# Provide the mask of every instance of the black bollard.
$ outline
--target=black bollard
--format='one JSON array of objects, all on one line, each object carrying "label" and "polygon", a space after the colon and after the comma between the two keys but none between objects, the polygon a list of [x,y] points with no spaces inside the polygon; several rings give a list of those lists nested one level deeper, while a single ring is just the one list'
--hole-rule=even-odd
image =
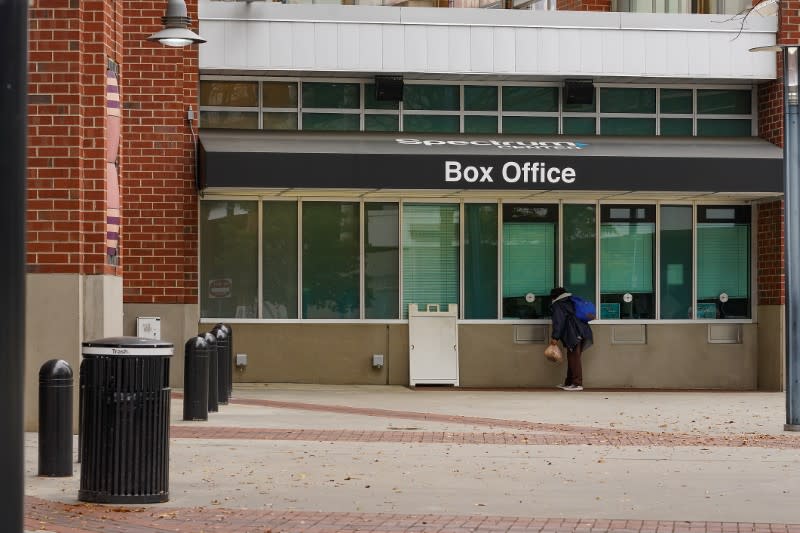
[{"label": "black bollard", "polygon": [[228,362],[227,369],[227,376],[228,398],[232,398],[232,390],[234,362],[233,349],[233,333],[232,328],[229,324],[219,323],[215,325],[215,329],[223,329],[227,335],[227,358]]},{"label": "black bollard", "polygon": [[63,477],[72,476],[73,433],[72,428],[73,404],[73,374],[69,364],[65,360],[52,359],[43,364],[39,372],[39,391],[38,476]]},{"label": "black bollard", "polygon": [[218,387],[218,404],[227,406],[229,397],[228,390],[228,383],[230,371],[230,362],[228,353],[228,333],[222,328],[215,327],[211,332],[216,338],[218,365],[217,364],[218,372],[217,379]]},{"label": "black bollard", "polygon": [[208,401],[209,379],[208,375],[209,365],[209,352],[211,348],[203,336],[197,336],[188,340],[185,345],[183,420],[208,420]]},{"label": "black bollard", "polygon": [[208,412],[219,412],[218,393],[218,351],[216,343],[216,335],[210,332],[200,334],[206,342],[209,347],[208,398]]}]

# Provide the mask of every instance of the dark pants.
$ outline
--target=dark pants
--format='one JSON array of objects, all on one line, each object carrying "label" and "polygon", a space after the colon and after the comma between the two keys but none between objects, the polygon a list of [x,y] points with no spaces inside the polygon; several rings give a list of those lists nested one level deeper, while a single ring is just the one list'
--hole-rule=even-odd
[{"label": "dark pants", "polygon": [[582,348],[582,342],[579,342],[573,350],[567,350],[567,374],[565,382],[565,385],[578,385],[582,386],[582,366],[581,362]]}]

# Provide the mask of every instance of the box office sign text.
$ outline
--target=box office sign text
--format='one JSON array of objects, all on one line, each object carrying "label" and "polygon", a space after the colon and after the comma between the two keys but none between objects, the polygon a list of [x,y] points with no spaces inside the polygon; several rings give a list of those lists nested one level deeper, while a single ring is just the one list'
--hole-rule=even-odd
[{"label": "box office sign text", "polygon": [[[467,165],[458,160],[446,160],[444,164],[444,181],[448,183],[490,184],[500,180],[512,184],[571,184],[575,182],[576,172],[573,167],[548,166],[544,161],[508,161],[499,167],[491,165]],[[499,150],[510,151],[518,154],[520,150],[533,152],[546,151],[580,150],[589,145],[585,143],[566,141],[509,141],[487,140],[463,140],[415,139],[396,139],[397,143],[405,145],[438,146],[472,146],[493,147]]]},{"label": "box office sign text", "polygon": [[446,182],[487,183],[494,183],[495,179],[501,179],[508,183],[533,184],[556,184],[562,182],[566,184],[574,183],[576,176],[575,170],[571,167],[548,167],[545,163],[528,161],[523,163],[512,161],[503,164],[501,169],[496,170],[494,166],[481,166],[463,165],[458,161],[446,161],[444,176]]}]

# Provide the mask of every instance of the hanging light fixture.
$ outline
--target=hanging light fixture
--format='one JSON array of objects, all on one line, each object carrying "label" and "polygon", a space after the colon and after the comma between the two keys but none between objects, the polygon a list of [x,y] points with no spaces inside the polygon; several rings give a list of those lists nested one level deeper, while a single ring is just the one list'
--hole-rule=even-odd
[{"label": "hanging light fixture", "polygon": [[207,41],[190,30],[189,26],[191,22],[184,0],[168,0],[166,12],[162,18],[162,22],[164,29],[148,37],[148,41],[160,42],[162,44],[174,47],[182,47],[197,43],[197,44],[206,42]]}]

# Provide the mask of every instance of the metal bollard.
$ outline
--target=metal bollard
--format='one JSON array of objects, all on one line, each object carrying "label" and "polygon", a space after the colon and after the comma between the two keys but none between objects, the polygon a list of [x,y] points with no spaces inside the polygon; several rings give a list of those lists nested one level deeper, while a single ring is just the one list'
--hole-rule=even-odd
[{"label": "metal bollard", "polygon": [[209,347],[208,398],[208,412],[219,412],[218,374],[218,351],[216,341],[216,336],[210,332],[199,335],[203,337]]},{"label": "metal bollard", "polygon": [[218,362],[218,373],[217,377],[218,389],[218,403],[222,405],[227,405],[229,397],[228,392],[228,377],[231,371],[230,366],[230,359],[228,353],[228,334],[224,329],[215,327],[211,332],[216,338]]},{"label": "metal bollard", "polygon": [[223,329],[227,335],[227,356],[228,362],[227,371],[228,378],[227,382],[228,390],[228,398],[232,398],[232,390],[234,361],[233,342],[233,331],[230,325],[222,323],[217,323],[214,328]]},{"label": "metal bollard", "polygon": [[64,360],[52,359],[43,364],[39,372],[39,389],[38,476],[65,477],[72,476],[73,433],[72,428],[73,404],[73,373],[69,364]]},{"label": "metal bollard", "polygon": [[209,350],[211,349],[203,336],[197,336],[188,340],[185,345],[184,380],[183,420],[208,420],[208,398],[209,380],[208,376],[209,360]]}]

